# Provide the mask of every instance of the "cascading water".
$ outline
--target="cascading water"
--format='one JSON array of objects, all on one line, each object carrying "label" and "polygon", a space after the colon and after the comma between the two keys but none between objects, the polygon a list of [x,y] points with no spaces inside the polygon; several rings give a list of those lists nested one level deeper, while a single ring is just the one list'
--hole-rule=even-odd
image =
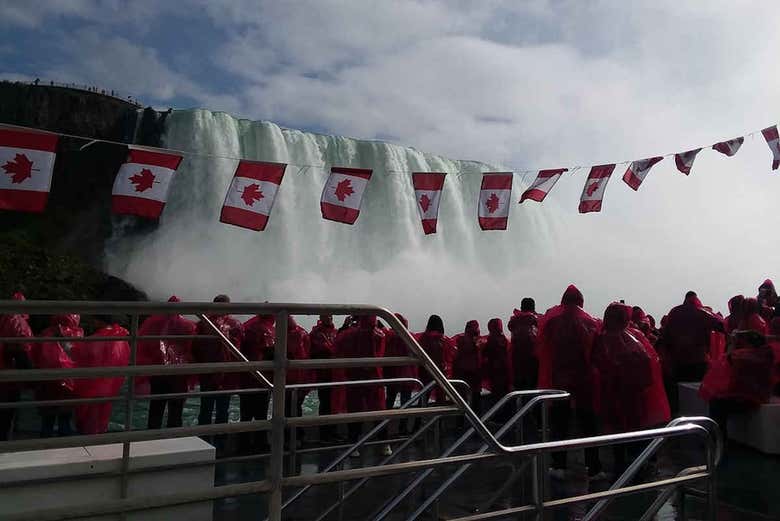
[{"label": "cascading water", "polygon": [[[438,313],[453,324],[447,328],[455,333],[468,318],[506,317],[522,296],[561,292],[536,275],[534,268],[552,253],[554,205],[513,204],[508,232],[481,232],[476,219],[480,172],[503,169],[477,162],[449,160],[397,145],[283,129],[272,123],[240,120],[223,113],[194,110],[173,112],[168,118],[164,142],[168,148],[195,151],[203,155],[186,155],[171,188],[170,198],[158,228],[146,236],[126,235],[118,225],[106,255],[109,270],[140,286],[154,298],[165,298],[172,292],[191,300],[207,300],[217,293],[228,293],[234,300],[375,303],[405,313],[415,327],[421,327],[429,313]],[[219,223],[220,208],[238,161],[213,156],[235,157],[289,163],[268,227],[264,232],[254,232]],[[354,227],[322,220],[318,200],[329,169],[333,165],[372,168],[374,173],[364,198],[360,217]],[[438,235],[424,236],[418,219],[410,171],[448,171],[442,198]],[[515,176],[514,200],[521,194],[520,176]]]}]

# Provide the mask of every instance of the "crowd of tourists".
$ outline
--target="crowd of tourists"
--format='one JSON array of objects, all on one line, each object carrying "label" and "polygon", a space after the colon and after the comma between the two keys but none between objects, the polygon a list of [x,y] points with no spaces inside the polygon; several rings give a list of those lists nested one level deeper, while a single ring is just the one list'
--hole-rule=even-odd
[{"label": "crowd of tourists", "polygon": [[[727,415],[763,404],[780,391],[780,307],[774,286],[769,279],[760,286],[757,297],[734,296],[728,303],[730,313],[726,318],[704,306],[693,291],[658,322],[639,307],[614,301],[599,319],[585,312],[583,295],[573,284],[564,291],[560,304],[540,314],[532,298],[523,298],[506,323],[500,318],[489,319],[485,336],[477,320],[467,321],[462,332],[449,336],[440,316],[431,315],[424,331],[413,334],[421,347],[447,377],[468,382],[472,407],[478,414],[510,391],[542,388],[566,390],[572,397],[552,405],[550,420],[554,439],[663,426],[678,410],[677,383],[702,381],[700,393],[710,403],[712,416],[725,428]],[[138,330],[140,336],[169,335],[180,338],[137,341],[136,365],[236,362],[236,353],[215,334],[214,327],[250,361],[273,360],[275,341],[275,316],[258,314],[243,323],[228,314],[213,313],[197,323],[175,313],[146,317]],[[198,424],[228,423],[231,394],[240,394],[240,421],[267,420],[270,392],[238,392],[263,386],[251,372],[138,376],[134,381],[134,395],[167,395],[149,399],[147,426],[151,429],[161,429],[167,408],[166,427],[182,426],[185,395],[198,385],[201,393]],[[128,365],[131,357],[129,343],[111,338],[128,334],[126,328],[97,321],[92,336],[108,338],[104,341],[79,342],[84,335],[78,315],[52,316],[48,327],[37,335],[50,341],[0,343],[0,369],[42,369]],[[410,356],[406,344],[393,330],[384,326],[373,316],[347,317],[339,328],[331,315],[322,315],[310,332],[290,317],[286,325],[288,360]],[[412,381],[384,385],[336,386],[317,389],[320,415],[381,410],[409,401],[416,387]],[[0,383],[0,402],[17,402],[24,390],[32,390],[37,401],[117,396],[125,380],[121,377],[35,381],[30,383]],[[113,403],[107,402],[70,406],[41,404],[41,436],[68,435],[75,429],[84,435],[107,431]],[[383,367],[373,365],[335,369],[288,369],[286,384],[321,383],[387,378],[433,380],[428,371],[416,365]],[[0,337],[33,338],[28,316],[19,314],[0,315]],[[286,416],[301,416],[306,390],[286,394]],[[0,440],[8,440],[13,431],[15,408],[1,408],[0,413]],[[266,445],[265,432],[242,434],[241,446],[249,451]],[[598,451],[590,448],[585,455],[590,477],[602,475]],[[637,447],[621,445],[614,453],[616,467],[624,466]],[[553,454],[553,472],[562,472],[567,466],[565,453]],[[338,435],[332,426],[320,428],[320,441],[334,441]],[[349,439],[356,440],[363,426],[356,423],[349,425]],[[213,302],[229,303],[228,296],[218,295]],[[407,422],[400,422],[399,431],[408,432]],[[431,400],[447,401],[442,392]],[[406,326],[405,316],[395,315]],[[12,298],[24,300],[19,292]],[[389,444],[381,450],[391,453]]]}]

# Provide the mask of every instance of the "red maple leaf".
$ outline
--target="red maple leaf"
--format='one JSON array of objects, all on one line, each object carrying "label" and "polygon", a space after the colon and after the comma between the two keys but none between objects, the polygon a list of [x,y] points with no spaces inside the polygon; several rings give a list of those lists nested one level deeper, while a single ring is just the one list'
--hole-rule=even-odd
[{"label": "red maple leaf", "polygon": [[589,197],[593,196],[594,192],[599,188],[600,183],[601,182],[597,181],[588,186],[586,192]]},{"label": "red maple leaf", "polygon": [[351,184],[351,179],[344,179],[338,183],[335,190],[335,194],[339,201],[344,201],[348,197],[355,193]]},{"label": "red maple leaf", "polygon": [[427,212],[431,205],[431,200],[428,196],[427,194],[423,194],[420,199],[419,203],[424,213]]},{"label": "red maple leaf", "polygon": [[245,186],[242,192],[241,197],[244,202],[249,206],[253,206],[254,202],[258,201],[264,197],[264,196],[258,184],[253,183]]},{"label": "red maple leaf", "polygon": [[485,201],[486,208],[491,215],[496,212],[500,205],[499,199],[495,193],[491,193],[490,197]]},{"label": "red maple leaf", "polygon": [[7,161],[2,167],[11,178],[12,184],[17,184],[22,183],[27,179],[31,177],[31,173],[33,170],[38,171],[38,169],[32,169],[33,162],[24,154],[16,154],[13,161]]},{"label": "red maple leaf", "polygon": [[130,182],[135,185],[135,192],[143,192],[148,189],[152,188],[153,184],[159,181],[155,181],[156,177],[149,169],[142,169],[140,172],[135,174],[129,178]]}]

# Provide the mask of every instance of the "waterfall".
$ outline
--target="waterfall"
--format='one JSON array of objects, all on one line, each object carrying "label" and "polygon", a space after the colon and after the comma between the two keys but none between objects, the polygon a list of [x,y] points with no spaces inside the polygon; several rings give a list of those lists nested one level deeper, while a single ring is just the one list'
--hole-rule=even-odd
[{"label": "waterfall", "polygon": [[[161,300],[174,293],[188,300],[210,300],[215,293],[228,293],[234,301],[261,301],[363,303],[383,305],[407,315],[413,327],[421,328],[430,312],[443,315],[450,335],[461,330],[466,319],[507,318],[524,295],[551,294],[544,304],[552,304],[563,288],[550,286],[539,274],[539,268],[554,252],[555,204],[516,203],[523,189],[520,175],[515,176],[508,231],[480,232],[476,216],[481,172],[506,170],[499,165],[452,160],[394,144],[284,129],[272,123],[241,120],[224,113],[201,110],[174,111],[167,119],[163,143],[170,148],[197,152],[186,155],[171,186],[170,197],[157,229],[144,235],[128,234],[118,221],[107,251],[107,268]],[[220,208],[238,161],[214,156],[289,163],[266,231],[254,232],[219,223]],[[374,169],[356,225],[350,226],[322,220],[318,199],[331,165]],[[436,235],[423,236],[411,181],[411,171],[447,171]]]}]

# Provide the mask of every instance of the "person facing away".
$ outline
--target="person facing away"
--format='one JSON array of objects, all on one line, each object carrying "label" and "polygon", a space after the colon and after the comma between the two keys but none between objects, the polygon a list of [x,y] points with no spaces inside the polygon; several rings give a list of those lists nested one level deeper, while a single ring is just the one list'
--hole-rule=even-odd
[{"label": "person facing away", "polygon": [[509,320],[507,326],[511,334],[512,358],[512,365],[514,372],[514,388],[520,390],[537,389],[538,379],[538,359],[536,354],[538,334],[538,316],[535,311],[535,301],[530,298],[523,298],[520,310],[515,309],[512,316]]},{"label": "person facing away", "polygon": [[[412,382],[406,383],[387,384],[386,409],[393,409],[397,397],[400,397],[400,403],[403,404],[407,402],[411,399],[412,393],[416,388],[416,384]],[[412,355],[404,342],[394,330],[390,329],[385,332],[386,345],[384,353],[384,357],[408,357]],[[385,378],[418,378],[418,368],[415,364],[406,366],[389,366],[383,368]],[[401,419],[399,427],[401,433],[408,433],[408,423],[407,419]],[[395,317],[408,329],[408,320],[402,315],[396,312]]]},{"label": "person facing away", "polygon": [[[209,363],[237,361],[229,347],[224,344],[221,338],[215,338],[194,341],[192,347],[192,358],[195,363]],[[202,396],[200,402],[200,410],[198,420],[198,425],[206,425],[214,423],[227,423],[229,416],[230,394],[214,396]],[[243,331],[241,323],[230,315],[216,312],[205,315],[216,327],[235,346],[240,346],[243,338]],[[200,391],[214,391],[236,389],[238,382],[235,374],[217,373],[200,374]],[[204,319],[197,323],[197,334],[215,336],[216,332]],[[230,303],[230,298],[226,295],[217,295],[212,302],[219,303]]]},{"label": "person facing away", "polygon": [[453,377],[464,381],[469,385],[471,392],[471,407],[477,414],[481,414],[482,363],[482,353],[484,342],[481,336],[479,322],[475,320],[470,320],[465,324],[464,332],[457,335],[453,338],[456,348],[456,352],[453,364]]},{"label": "person facing away", "polygon": [[754,298],[746,298],[743,305],[742,318],[738,326],[738,330],[753,330],[763,335],[767,335],[768,329],[767,324],[761,314],[761,307],[758,300]]},{"label": "person facing away", "polygon": [[[6,342],[8,343],[0,343],[0,370],[7,369],[31,369],[29,354],[33,344]],[[9,314],[0,316],[0,337],[27,338],[34,336],[28,322],[29,316],[25,314]],[[0,409],[0,442],[10,439],[13,429],[17,409]],[[18,402],[20,398],[21,386],[17,381],[7,383],[0,383],[0,402]],[[12,300],[24,301],[25,297],[20,291],[13,294]]]},{"label": "person facing away", "polygon": [[735,295],[728,302],[729,313],[724,322],[725,333],[730,336],[733,331],[738,329],[743,317],[743,311],[745,299],[744,295]]},{"label": "person facing away", "polygon": [[513,375],[511,345],[504,333],[502,319],[494,318],[488,321],[488,333],[483,350],[483,364],[482,369],[483,377],[491,391],[491,401],[495,402],[511,391],[513,384]]},{"label": "person facing away", "polygon": [[[320,315],[319,320],[310,333],[310,355],[312,359],[330,359],[334,357],[335,351],[335,343],[338,332],[334,324],[332,314]],[[319,405],[318,415],[329,415],[334,413],[332,398],[338,391],[332,387],[324,387],[317,390]],[[318,369],[313,373],[314,379],[317,383],[330,383],[336,380],[332,369]],[[330,441],[335,439],[335,426],[331,425],[320,426],[319,432],[321,441]]]},{"label": "person facing away", "polygon": [[[640,330],[635,329],[630,321],[631,309],[620,303],[612,303],[605,310],[602,329],[596,336],[591,357],[595,383],[598,387],[594,405],[605,431],[609,433],[623,432],[653,427],[668,420],[670,415],[668,403],[664,390],[659,360],[654,350]],[[628,461],[636,458],[643,447],[642,442],[613,446],[616,472],[622,474]]]},{"label": "person facing away", "polygon": [[[275,317],[271,315],[260,314],[249,319],[242,325],[243,337],[240,347],[241,353],[250,361],[273,360],[274,354],[275,332]],[[243,393],[239,396],[240,402],[240,418],[242,422],[257,420],[267,420],[270,397],[270,389],[264,392],[250,393]],[[245,452],[255,450],[261,451],[268,448],[268,441],[265,433],[255,431],[243,433],[239,436],[240,451]],[[249,372],[240,374],[240,384],[242,389],[262,388],[264,386],[254,374]],[[273,372],[263,373],[270,382],[273,378]]]},{"label": "person facing away", "polygon": [[774,308],[776,307],[778,300],[778,296],[773,282],[771,279],[767,279],[759,286],[758,290],[757,299],[762,317],[769,321],[774,313]]},{"label": "person facing away", "polygon": [[780,317],[774,317],[770,324],[770,333],[772,337],[768,344],[772,350],[774,355],[773,376],[773,394],[780,397]]},{"label": "person facing away", "polygon": [[[84,336],[83,328],[79,327],[81,317],[77,314],[65,314],[52,316],[48,327],[41,332],[42,337],[59,337],[63,340],[52,342],[45,342],[33,344],[30,354],[30,360],[33,367],[39,369],[63,369],[74,368],[75,364],[69,355],[72,345],[70,338],[80,338]],[[71,422],[74,408],[66,406],[40,407],[39,412],[41,416],[41,437],[53,437],[56,426],[58,436],[67,436],[73,433]],[[75,383],[73,379],[58,380],[37,382],[35,386],[35,400],[54,400],[75,398]]]},{"label": "person facing away", "polygon": [[[563,439],[573,434],[573,427],[575,418],[583,436],[597,435],[596,418],[593,409],[594,389],[591,366],[591,349],[599,325],[598,321],[583,310],[584,297],[577,287],[571,284],[562,295],[561,304],[547,311],[541,321],[539,337],[539,388],[567,390],[571,395],[570,400],[556,403],[551,407],[551,424],[553,435],[556,439]],[[585,449],[585,457],[589,475],[594,479],[601,477],[601,466],[597,449]],[[552,453],[553,467],[551,473],[554,477],[562,477],[567,465],[565,452]]]},{"label": "person facing away", "polygon": [[[158,339],[158,340],[139,341],[136,362],[140,365],[174,365],[192,362],[192,339]],[[169,335],[190,336],[195,334],[197,325],[179,314],[159,314],[147,318],[139,328],[139,335]],[[149,405],[147,426],[150,430],[162,428],[164,414],[167,406],[168,412],[166,426],[169,428],[182,426],[184,398],[150,400]],[[189,375],[157,375],[149,378],[150,394],[178,394],[188,392],[191,380]],[[176,295],[169,297],[168,302],[181,302]]]},{"label": "person facing away", "polygon": [[[336,341],[336,351],[341,358],[363,358],[382,357],[385,349],[385,335],[376,325],[376,316],[359,316],[357,327],[350,329],[339,335]],[[349,387],[347,393],[347,409],[349,413],[384,410],[385,406],[384,388],[376,385]],[[348,381],[379,379],[383,377],[382,366],[365,366],[363,367],[350,367],[346,369],[346,376]],[[358,423],[349,423],[348,428],[350,441],[354,443],[360,436],[362,425]],[[383,454],[392,454],[389,445],[384,445],[382,449]],[[386,439],[386,429],[379,434],[380,439]],[[359,451],[355,451],[352,455],[356,457],[360,455]]]},{"label": "person facing away", "polygon": [[[455,355],[455,347],[450,338],[445,335],[443,321],[439,315],[431,315],[427,323],[425,331],[415,335],[419,344],[435,364],[447,378],[452,378],[452,365]],[[420,366],[420,379],[425,385],[434,379],[425,367]]]}]

